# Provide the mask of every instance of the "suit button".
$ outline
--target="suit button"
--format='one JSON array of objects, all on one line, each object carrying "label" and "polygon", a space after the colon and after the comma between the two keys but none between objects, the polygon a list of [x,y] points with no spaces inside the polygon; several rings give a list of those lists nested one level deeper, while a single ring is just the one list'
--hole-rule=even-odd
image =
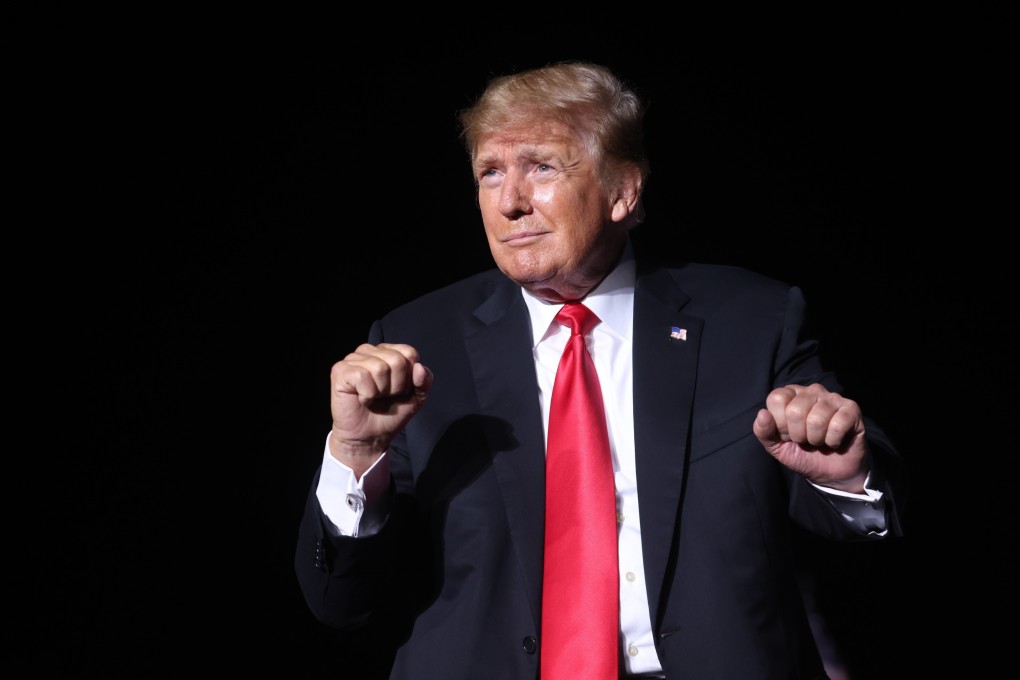
[{"label": "suit button", "polygon": [[536,638],[532,636],[526,636],[523,640],[523,647],[524,651],[528,654],[535,654],[538,646]]},{"label": "suit button", "polygon": [[324,547],[321,540],[316,540],[315,551],[314,563],[315,567],[320,569],[324,569],[325,565],[324,554]]}]

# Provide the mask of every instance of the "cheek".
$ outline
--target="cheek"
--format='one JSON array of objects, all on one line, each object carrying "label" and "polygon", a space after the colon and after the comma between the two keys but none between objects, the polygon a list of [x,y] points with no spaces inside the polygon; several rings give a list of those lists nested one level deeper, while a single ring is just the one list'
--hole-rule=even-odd
[{"label": "cheek", "polygon": [[540,186],[536,186],[532,191],[531,198],[532,204],[541,204],[553,207],[556,205],[556,190],[555,186]]},{"label": "cheek", "polygon": [[505,221],[502,215],[494,204],[481,201],[479,203],[480,214],[486,233],[491,237],[497,233],[498,225]]},{"label": "cheek", "polygon": [[536,212],[541,214],[551,223],[556,225],[558,231],[578,232],[593,228],[602,222],[598,203],[599,197],[593,192],[568,191],[561,187],[542,187],[535,190],[531,199],[532,206]]}]

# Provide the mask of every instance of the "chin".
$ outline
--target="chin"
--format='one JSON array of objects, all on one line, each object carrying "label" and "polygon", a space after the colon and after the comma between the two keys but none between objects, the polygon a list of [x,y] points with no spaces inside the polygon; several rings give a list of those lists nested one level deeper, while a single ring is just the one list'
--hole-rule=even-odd
[{"label": "chin", "polygon": [[532,284],[550,280],[555,274],[556,270],[540,266],[535,257],[525,253],[517,253],[509,257],[497,261],[498,266],[508,277],[522,285]]},{"label": "chin", "polygon": [[543,270],[537,270],[533,268],[516,266],[512,266],[503,270],[507,276],[521,285],[527,287],[552,284],[556,273]]}]

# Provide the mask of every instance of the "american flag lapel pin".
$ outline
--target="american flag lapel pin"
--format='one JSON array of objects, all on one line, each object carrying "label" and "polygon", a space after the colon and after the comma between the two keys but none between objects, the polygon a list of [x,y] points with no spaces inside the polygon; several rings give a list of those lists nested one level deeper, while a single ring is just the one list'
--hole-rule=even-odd
[{"label": "american flag lapel pin", "polygon": [[686,341],[687,337],[687,330],[685,329],[674,326],[671,327],[670,338],[676,340],[682,341]]}]

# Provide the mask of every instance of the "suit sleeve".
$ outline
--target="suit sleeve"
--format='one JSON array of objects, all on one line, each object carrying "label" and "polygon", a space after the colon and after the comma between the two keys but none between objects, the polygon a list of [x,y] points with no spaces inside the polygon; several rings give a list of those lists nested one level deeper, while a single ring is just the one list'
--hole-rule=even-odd
[{"label": "suit sleeve", "polygon": [[[802,291],[796,287],[791,287],[788,292],[782,336],[777,348],[775,387],[791,384],[822,383],[827,389],[855,398],[846,392],[834,373],[824,368],[819,353],[819,342],[813,332]],[[882,492],[886,507],[886,518],[889,530],[886,536],[900,536],[903,532],[902,514],[907,490],[907,483],[903,460],[887,433],[862,408],[871,465],[871,487]],[[795,472],[787,471],[791,483],[790,514],[801,525],[815,533],[843,540],[881,540],[880,536],[852,528],[823,494]]]}]

